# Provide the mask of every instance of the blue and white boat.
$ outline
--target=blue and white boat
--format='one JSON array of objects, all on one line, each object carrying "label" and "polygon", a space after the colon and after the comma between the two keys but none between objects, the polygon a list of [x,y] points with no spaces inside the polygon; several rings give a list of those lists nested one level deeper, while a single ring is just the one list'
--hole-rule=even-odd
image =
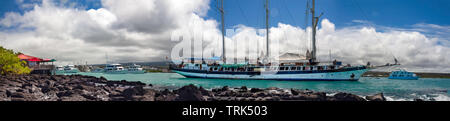
[{"label": "blue and white boat", "polygon": [[389,76],[388,78],[391,79],[409,80],[416,80],[420,78],[414,73],[410,72],[409,72],[403,69],[399,69],[401,70],[392,71]]},{"label": "blue and white boat", "polygon": [[64,67],[62,66],[57,66],[57,68],[56,66],[54,70],[56,74],[60,74],[64,73]]},{"label": "blue and white boat", "polygon": [[68,65],[64,67],[64,73],[76,73],[80,72],[78,68],[77,68],[73,65]]},{"label": "blue and white boat", "polygon": [[356,81],[360,78],[362,74],[369,70],[364,66],[356,66],[350,67],[335,65],[318,66],[316,65],[295,65],[275,66],[253,65],[216,65],[200,64],[196,64],[188,63],[190,64],[185,64],[180,67],[175,67],[171,66],[172,71],[189,78],[202,78],[225,79],[234,79],[257,80],[280,80],[303,81]]},{"label": "blue and white boat", "polygon": [[64,66],[58,66],[53,70],[55,70],[55,74],[65,74],[74,73],[78,73],[80,72],[78,68],[77,68],[73,65],[68,65]]},{"label": "blue and white boat", "polygon": [[[169,69],[183,76],[190,78],[201,78],[224,79],[234,79],[257,80],[281,80],[304,81],[358,81],[362,74],[370,69],[365,65],[358,66],[342,65],[342,62],[338,61],[328,62],[318,62],[316,58],[316,31],[319,18],[314,15],[314,0],[312,2],[312,7],[309,11],[312,15],[312,43],[311,52],[307,51],[305,58],[298,58],[294,60],[286,61],[280,60],[272,61],[269,50],[269,36],[266,36],[266,53],[261,62],[258,57],[257,64],[249,64],[247,59],[245,64],[230,64],[224,63],[226,59],[225,55],[224,33],[222,32],[222,36],[223,47],[222,56],[220,61],[213,61],[213,63],[207,63],[203,57],[201,62],[196,62],[194,58],[189,58],[190,61],[183,61],[178,64],[171,64]],[[266,0],[266,29],[267,33],[270,33],[267,23],[268,19],[268,3]],[[223,18],[223,4],[220,10]],[[222,26],[222,31],[224,31],[224,26]]]},{"label": "blue and white boat", "polygon": [[145,69],[144,71],[143,69],[140,65],[134,64],[130,66],[127,68],[128,73],[133,74],[144,74],[145,73]]},{"label": "blue and white boat", "polygon": [[110,64],[106,65],[106,66],[103,72],[103,73],[110,74],[126,74],[129,72],[120,64]]}]

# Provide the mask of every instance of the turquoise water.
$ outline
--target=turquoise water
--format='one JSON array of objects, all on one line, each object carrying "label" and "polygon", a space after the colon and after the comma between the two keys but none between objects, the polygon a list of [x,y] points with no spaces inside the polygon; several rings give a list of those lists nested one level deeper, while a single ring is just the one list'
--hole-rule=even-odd
[{"label": "turquoise water", "polygon": [[411,100],[418,98],[428,100],[443,100],[450,101],[450,79],[422,78],[418,80],[393,80],[385,78],[372,78],[364,77],[357,81],[285,81],[263,80],[238,80],[216,79],[206,79],[186,78],[175,73],[157,73],[135,74],[113,74],[91,73],[79,73],[79,74],[99,77],[102,76],[110,80],[116,80],[139,81],[149,84],[172,87],[180,87],[185,85],[192,84],[206,88],[219,88],[224,86],[237,87],[246,86],[250,88],[262,88],[275,87],[288,89],[292,88],[301,89],[309,89],[317,91],[322,91],[330,93],[341,92],[346,92],[364,96],[383,92],[388,100]]}]

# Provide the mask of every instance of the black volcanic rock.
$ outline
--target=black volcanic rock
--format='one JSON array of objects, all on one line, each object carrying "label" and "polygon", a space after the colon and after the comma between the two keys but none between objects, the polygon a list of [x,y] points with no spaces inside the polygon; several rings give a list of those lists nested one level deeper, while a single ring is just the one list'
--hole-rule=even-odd
[{"label": "black volcanic rock", "polygon": [[264,91],[264,90],[257,88],[251,88],[250,92],[254,93],[257,92]]},{"label": "black volcanic rock", "polygon": [[134,99],[132,100],[139,101],[153,101],[157,100],[155,98],[156,94],[155,96],[156,92],[153,90],[146,90],[146,93],[143,95],[133,96]]},{"label": "black volcanic rock", "polygon": [[102,76],[98,79],[101,80],[108,80],[104,77]]},{"label": "black volcanic rock", "polygon": [[51,80],[56,81],[62,80],[61,77],[57,76],[51,76]]},{"label": "black volcanic rock", "polygon": [[365,99],[356,95],[348,93],[347,93],[340,92],[336,94],[329,100],[332,101],[366,101]]},{"label": "black volcanic rock", "polygon": [[224,86],[221,90],[222,91],[228,91],[229,89],[229,87],[228,86]]},{"label": "black volcanic rock", "polygon": [[227,86],[223,86],[222,88],[218,88],[212,89],[212,92],[218,93],[226,91],[230,90],[229,89],[229,87]]},{"label": "black volcanic rock", "polygon": [[200,86],[199,91],[200,89],[201,94],[207,96],[211,96],[215,95],[211,92],[207,90]]},{"label": "black volcanic rock", "polygon": [[212,92],[217,93],[221,92],[221,89],[214,88],[213,90],[212,88]]},{"label": "black volcanic rock", "polygon": [[239,91],[244,92],[248,91],[248,88],[246,86],[242,86]]},{"label": "black volcanic rock", "polygon": [[173,93],[168,89],[163,89],[165,90],[161,92],[161,95],[167,95]]},{"label": "black volcanic rock", "polygon": [[14,92],[10,94],[10,97],[17,98],[24,98],[25,96],[25,94],[21,92]]},{"label": "black volcanic rock", "polygon": [[283,99],[287,100],[291,100],[308,101],[327,101],[327,98],[326,93],[322,92],[314,92],[312,93],[298,93],[298,95],[292,95],[290,96],[286,95],[282,97]]},{"label": "black volcanic rock", "polygon": [[133,98],[132,97],[132,96],[137,95],[144,95],[146,93],[146,89],[145,91],[142,86],[136,86],[138,87],[129,88],[125,89],[122,94],[123,96],[129,99]]},{"label": "black volcanic rock", "polygon": [[291,89],[292,96],[293,95],[297,95],[301,92],[300,91],[295,89]]},{"label": "black volcanic rock", "polygon": [[86,88],[85,87],[84,85],[77,85],[72,88],[74,89],[78,89],[82,90]]},{"label": "black volcanic rock", "polygon": [[67,97],[73,95],[71,94],[75,94],[71,91],[67,90],[67,91],[57,93],[57,96],[61,98],[62,97]]},{"label": "black volcanic rock", "polygon": [[62,97],[57,100],[59,101],[87,101],[89,100],[85,98],[79,94],[75,94],[73,95],[65,97]]},{"label": "black volcanic rock", "polygon": [[175,94],[166,94],[168,95],[163,95],[155,96],[155,101],[175,101],[177,97],[177,95]]},{"label": "black volcanic rock", "polygon": [[[317,92],[310,90],[303,90],[293,89],[287,92],[275,87],[265,88],[267,89],[253,88],[249,89],[245,86],[238,88],[231,89],[227,86],[212,89],[212,91],[207,90],[202,87],[197,87],[193,85],[188,85],[176,90],[170,90],[167,88],[161,91],[159,86],[147,85],[141,82],[130,82],[125,80],[117,81],[109,81],[102,77],[99,78],[91,76],[75,75],[54,75],[50,76],[46,75],[18,75],[16,76],[0,76],[0,101],[289,101],[287,100],[296,101],[365,101],[365,99],[356,95],[345,93],[339,93],[333,96],[328,96],[323,92]],[[382,94],[367,97],[367,100],[385,100]]]},{"label": "black volcanic rock", "polygon": [[384,97],[383,93],[378,93],[380,94],[376,94],[372,96],[366,96],[366,99],[370,101],[386,101],[385,97]]},{"label": "black volcanic rock", "polygon": [[265,97],[269,95],[267,92],[257,92],[253,94],[253,97],[257,98],[258,97]]},{"label": "black volcanic rock", "polygon": [[192,84],[191,84],[187,86],[185,86],[181,88],[176,91],[179,96],[174,100],[178,101],[202,101],[206,100],[204,99],[202,94],[200,90],[197,87]]},{"label": "black volcanic rock", "polygon": [[267,90],[278,90],[280,88],[274,87],[271,87],[267,88]]},{"label": "black volcanic rock", "polygon": [[41,87],[41,91],[44,93],[47,93],[51,91],[57,91],[58,89],[54,87],[44,86],[45,87]]}]

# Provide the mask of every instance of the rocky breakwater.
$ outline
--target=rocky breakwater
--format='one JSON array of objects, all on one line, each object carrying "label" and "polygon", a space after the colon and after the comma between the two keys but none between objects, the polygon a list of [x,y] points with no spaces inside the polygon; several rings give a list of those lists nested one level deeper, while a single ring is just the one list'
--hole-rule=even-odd
[{"label": "rocky breakwater", "polygon": [[102,77],[99,78],[91,76],[73,75],[68,76],[62,75],[56,75],[52,76],[44,75],[23,75],[21,76],[0,76],[0,101],[369,101],[385,101],[383,94],[379,94],[372,96],[368,96],[364,98],[359,96],[347,93],[339,93],[332,95],[328,95],[323,92],[316,92],[309,90],[285,89],[281,89],[273,87],[264,89],[254,88],[248,88],[244,86],[239,88],[233,88],[225,87],[208,90],[194,85],[188,85],[174,90],[154,88],[151,84],[149,85],[140,82],[118,81],[110,81]]},{"label": "rocky breakwater", "polygon": [[[240,88],[230,88],[226,86],[219,89],[212,89],[212,91],[207,91],[200,87],[198,92],[202,92],[201,93],[204,97],[197,100],[216,101],[386,101],[381,93],[373,96],[368,96],[365,98],[353,94],[341,92],[333,95],[328,95],[324,92],[317,92],[306,89],[307,90],[289,89],[282,89],[274,87],[266,88],[265,89],[255,88],[248,89],[248,88],[244,86]],[[198,96],[198,93],[193,94]],[[188,85],[192,87],[194,85]]]},{"label": "rocky breakwater", "polygon": [[138,82],[129,82],[124,80],[120,81],[109,81],[103,77],[99,78],[90,76],[74,75],[67,76],[63,75],[55,75],[51,76],[45,75],[22,75],[20,76],[0,76],[0,101],[103,101],[126,100],[151,100],[153,99],[148,99],[146,95],[151,95],[151,92],[143,91],[144,83]]}]

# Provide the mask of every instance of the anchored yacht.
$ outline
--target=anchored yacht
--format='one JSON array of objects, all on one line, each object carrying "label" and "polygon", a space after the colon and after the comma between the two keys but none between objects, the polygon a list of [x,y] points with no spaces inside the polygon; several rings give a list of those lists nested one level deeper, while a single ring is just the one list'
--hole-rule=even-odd
[{"label": "anchored yacht", "polygon": [[134,64],[130,66],[129,66],[127,70],[128,70],[128,73],[133,74],[144,74],[145,73],[145,69],[144,71],[143,69],[140,65]]},{"label": "anchored yacht", "polygon": [[[266,29],[267,33],[266,40],[266,54],[263,60],[267,61],[262,61],[258,59],[256,64],[250,64],[247,58],[244,64],[227,64],[226,61],[224,32],[223,0],[222,1],[222,6],[218,9],[222,14],[222,36],[223,48],[221,60],[202,58],[200,62],[195,60],[194,58],[184,58],[187,60],[182,60],[180,64],[171,64],[169,69],[183,76],[190,78],[201,78],[224,79],[266,80],[282,80],[305,81],[358,81],[362,74],[369,70],[369,67],[365,65],[354,66],[348,65],[343,65],[341,61],[335,60],[331,62],[320,62],[317,60],[316,37],[317,26],[320,16],[316,18],[314,8],[315,1],[312,0],[312,7],[308,10],[312,15],[312,43],[311,52],[307,51],[306,56],[299,57],[295,59],[286,61],[281,59],[273,62],[270,55],[269,48],[269,36],[270,34],[268,24],[268,16],[269,12],[268,7],[268,0],[266,0]],[[291,53],[287,55],[281,55],[288,57],[293,57]]]},{"label": "anchored yacht", "polygon": [[110,64],[106,65],[106,66],[104,70],[104,73],[111,74],[126,74],[129,72],[120,64]]},{"label": "anchored yacht", "polygon": [[403,69],[399,69],[399,70],[392,71],[389,76],[388,78],[390,79],[394,79],[409,80],[417,80],[419,77],[415,74],[411,72],[409,72]]}]

